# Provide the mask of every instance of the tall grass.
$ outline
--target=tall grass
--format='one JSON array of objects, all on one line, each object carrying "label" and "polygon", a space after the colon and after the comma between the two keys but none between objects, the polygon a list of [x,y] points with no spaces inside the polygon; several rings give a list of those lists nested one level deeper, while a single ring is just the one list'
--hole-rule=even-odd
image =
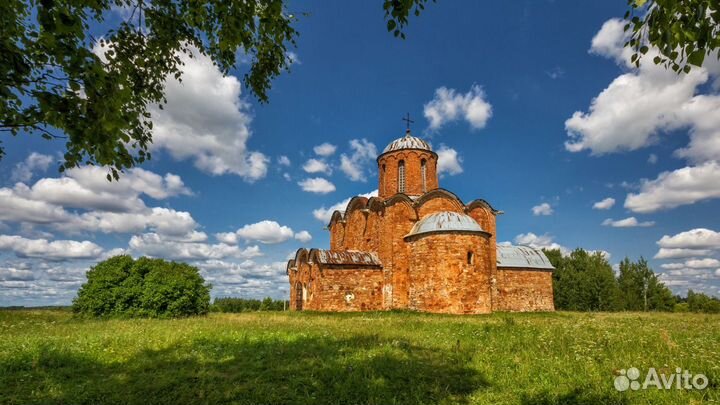
[{"label": "tall grass", "polygon": [[[0,403],[17,404],[304,404],[327,403],[348,404],[497,403],[520,404],[644,404],[717,403],[720,399],[720,315],[615,313],[496,314],[484,316],[448,316],[400,312],[343,314],[268,312],[235,314],[214,313],[209,316],[175,320],[80,320],[63,311],[0,311]],[[705,390],[646,390],[617,392],[612,383],[619,370],[631,367],[674,369],[678,367],[709,376],[710,384]]]}]

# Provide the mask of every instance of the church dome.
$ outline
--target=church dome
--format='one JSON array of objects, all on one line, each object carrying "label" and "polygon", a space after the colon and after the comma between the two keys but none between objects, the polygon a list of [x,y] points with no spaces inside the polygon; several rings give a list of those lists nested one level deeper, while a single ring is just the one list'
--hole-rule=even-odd
[{"label": "church dome", "polygon": [[412,136],[409,130],[407,130],[405,136],[397,139],[387,145],[383,152],[384,153],[405,149],[418,149],[432,151],[432,149],[429,144],[425,141],[417,137]]},{"label": "church dome", "polygon": [[416,223],[406,237],[429,233],[448,232],[461,232],[486,233],[479,224],[471,217],[467,215],[454,212],[444,211],[435,213],[426,216]]}]

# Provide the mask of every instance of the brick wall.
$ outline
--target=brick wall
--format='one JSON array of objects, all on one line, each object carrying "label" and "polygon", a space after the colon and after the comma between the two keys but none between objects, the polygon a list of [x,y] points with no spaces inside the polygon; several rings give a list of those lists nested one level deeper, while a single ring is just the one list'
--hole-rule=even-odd
[{"label": "brick wall", "polygon": [[[332,311],[355,311],[378,310],[382,309],[382,294],[383,276],[381,268],[365,268],[327,267],[320,269],[316,263],[299,266],[297,272],[291,271],[290,278],[291,283],[290,304],[291,310],[298,310],[298,296],[303,297],[301,310]],[[299,283],[302,287],[300,290],[295,286]]]},{"label": "brick wall", "polygon": [[[424,192],[433,190],[438,188],[437,163],[437,156],[433,152],[421,150],[402,150],[381,155],[378,160],[379,186],[379,196],[384,199],[398,193],[398,167],[401,160],[405,162],[405,194],[412,195],[422,195]],[[421,163],[424,158],[426,162],[425,190],[423,191]]]},{"label": "brick wall", "polygon": [[552,284],[552,272],[532,269],[505,269],[499,268],[497,272],[496,281],[496,286],[498,293],[493,303],[493,310],[498,311],[518,311],[522,312],[537,311],[554,311],[553,293]]},{"label": "brick wall", "polygon": [[[412,310],[448,313],[489,313],[492,309],[490,287],[489,240],[486,235],[450,234],[433,234],[422,236],[409,242],[412,251],[409,274],[409,298],[408,307]],[[468,252],[472,253],[472,263],[468,265]]]}]

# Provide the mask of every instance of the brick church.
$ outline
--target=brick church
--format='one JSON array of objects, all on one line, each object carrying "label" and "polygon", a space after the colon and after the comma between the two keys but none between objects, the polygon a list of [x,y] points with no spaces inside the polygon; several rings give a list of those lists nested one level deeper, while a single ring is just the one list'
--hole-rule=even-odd
[{"label": "brick church", "polygon": [[344,211],[335,211],[328,225],[330,236],[330,249],[299,249],[287,265],[290,287],[290,306],[294,310],[339,311],[360,311],[402,309],[431,312],[461,314],[489,313],[495,311],[553,311],[552,266],[542,252],[531,247],[498,245],[496,238],[496,217],[502,213],[480,198],[465,205],[455,194],[439,187],[437,168],[438,156],[424,140],[413,136],[408,129],[404,137],[392,141],[377,159],[379,177],[378,196],[369,198],[358,196],[351,199]]}]

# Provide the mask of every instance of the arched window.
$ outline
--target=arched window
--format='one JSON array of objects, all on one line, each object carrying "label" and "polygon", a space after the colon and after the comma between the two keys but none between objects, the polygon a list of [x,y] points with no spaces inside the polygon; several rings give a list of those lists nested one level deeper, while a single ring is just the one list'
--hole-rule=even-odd
[{"label": "arched window", "polygon": [[474,260],[474,257],[473,252],[467,252],[467,263],[468,265],[472,265]]},{"label": "arched window", "polygon": [[423,193],[426,192],[426,161],[427,160],[423,159],[421,161],[421,171],[422,185],[422,189]]},{"label": "arched window", "polygon": [[402,160],[399,161],[398,170],[398,192],[403,193],[405,192],[405,162]]}]

